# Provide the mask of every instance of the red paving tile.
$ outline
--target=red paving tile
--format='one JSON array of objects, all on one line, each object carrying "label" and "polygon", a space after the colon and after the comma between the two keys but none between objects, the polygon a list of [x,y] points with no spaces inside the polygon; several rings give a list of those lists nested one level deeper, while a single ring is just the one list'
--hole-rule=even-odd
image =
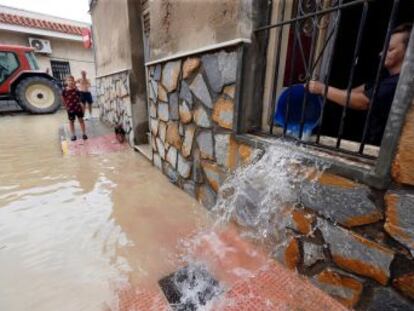
[{"label": "red paving tile", "polygon": [[72,155],[97,155],[124,150],[129,146],[126,143],[122,144],[118,142],[113,134],[108,134],[102,136],[92,137],[87,140],[78,139],[77,141],[73,142],[71,141],[67,143],[67,152],[65,152],[66,148],[62,145],[63,152]]},{"label": "red paving tile", "polygon": [[[217,280],[224,286],[225,292],[213,302],[209,310],[216,311],[237,311],[304,310],[308,311],[341,310],[347,310],[342,305],[314,286],[307,280],[270,259],[266,255],[251,243],[240,238],[236,230],[232,229],[221,231],[210,231],[196,237],[190,249],[192,260],[204,263]],[[138,291],[129,291],[127,295],[120,296],[122,311],[139,310],[170,310],[160,288],[158,292]]]}]

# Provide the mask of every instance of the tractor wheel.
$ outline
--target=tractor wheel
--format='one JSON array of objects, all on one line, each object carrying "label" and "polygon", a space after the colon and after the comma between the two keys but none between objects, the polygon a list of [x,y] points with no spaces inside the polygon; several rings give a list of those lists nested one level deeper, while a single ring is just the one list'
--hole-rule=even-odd
[{"label": "tractor wheel", "polygon": [[61,100],[60,91],[57,85],[53,81],[43,77],[35,77],[28,77],[19,82],[15,90],[15,96],[20,106],[27,111],[34,114],[43,114],[55,112],[61,105]]}]

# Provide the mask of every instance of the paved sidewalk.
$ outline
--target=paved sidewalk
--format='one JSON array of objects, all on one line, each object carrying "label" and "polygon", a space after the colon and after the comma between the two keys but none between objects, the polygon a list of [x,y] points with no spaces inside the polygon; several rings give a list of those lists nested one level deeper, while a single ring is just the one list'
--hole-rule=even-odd
[{"label": "paved sidewalk", "polygon": [[[206,265],[209,271],[225,290],[223,294],[212,300],[212,306],[207,310],[218,311],[289,311],[296,310],[316,311],[335,310],[348,310],[338,302],[311,284],[308,280],[289,270],[272,260],[251,243],[240,238],[236,230],[232,229],[227,229],[220,232],[209,231],[197,237],[192,250],[194,259]],[[129,289],[119,292],[120,311],[174,310],[169,305],[161,289]]]},{"label": "paved sidewalk", "polygon": [[64,155],[96,155],[123,150],[128,147],[127,143],[121,144],[115,138],[114,130],[100,121],[99,119],[92,119],[85,121],[88,140],[82,140],[78,122],[75,123],[75,127],[78,139],[73,142],[70,139],[69,123],[62,124],[59,130],[59,136],[61,148]]}]

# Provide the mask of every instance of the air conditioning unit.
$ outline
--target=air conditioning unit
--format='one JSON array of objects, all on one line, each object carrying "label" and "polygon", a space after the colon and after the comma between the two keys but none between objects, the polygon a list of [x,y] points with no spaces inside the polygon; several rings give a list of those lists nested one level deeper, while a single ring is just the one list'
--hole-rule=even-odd
[{"label": "air conditioning unit", "polygon": [[29,41],[30,47],[34,48],[36,53],[38,53],[51,54],[52,52],[50,41],[48,40],[36,38],[29,38]]}]

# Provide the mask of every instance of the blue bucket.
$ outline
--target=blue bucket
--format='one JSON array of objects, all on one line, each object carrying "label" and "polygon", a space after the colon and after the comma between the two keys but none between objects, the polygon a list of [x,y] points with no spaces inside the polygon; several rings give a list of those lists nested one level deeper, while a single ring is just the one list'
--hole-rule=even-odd
[{"label": "blue bucket", "polygon": [[[305,88],[303,84],[295,84],[284,90],[278,99],[277,108],[274,118],[274,123],[284,128],[285,124],[286,110],[289,103],[289,112],[287,130],[287,134],[295,137],[299,137],[301,116],[302,114],[302,107],[305,94]],[[321,117],[322,105],[322,100],[321,96],[309,93],[308,92],[305,113],[303,132],[303,137],[310,137],[313,131],[318,125]]]}]

